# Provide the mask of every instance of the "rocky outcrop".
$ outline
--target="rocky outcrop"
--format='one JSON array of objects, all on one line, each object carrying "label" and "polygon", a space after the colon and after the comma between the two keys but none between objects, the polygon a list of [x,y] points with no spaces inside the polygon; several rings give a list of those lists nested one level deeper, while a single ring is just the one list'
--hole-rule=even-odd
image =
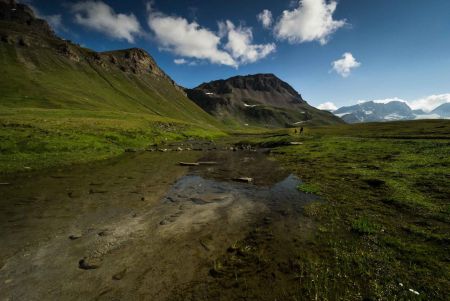
[{"label": "rocky outcrop", "polygon": [[118,66],[123,71],[141,75],[144,74],[153,74],[159,76],[169,78],[158,66],[155,61],[145,50],[137,48],[132,48],[123,50],[113,51],[99,53],[100,56],[114,65]]},{"label": "rocky outcrop", "polygon": [[36,17],[32,9],[28,6],[24,4],[20,4],[13,0],[0,0],[0,20],[3,21],[13,22],[22,26],[26,26],[29,31],[34,32],[42,33],[47,35],[54,36],[54,33],[51,28],[45,20],[40,19]]}]

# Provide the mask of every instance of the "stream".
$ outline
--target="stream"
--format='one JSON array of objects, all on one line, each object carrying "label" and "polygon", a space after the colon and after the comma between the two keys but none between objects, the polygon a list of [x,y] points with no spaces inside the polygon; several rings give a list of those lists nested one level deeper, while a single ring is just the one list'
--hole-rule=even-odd
[{"label": "stream", "polygon": [[[303,206],[318,198],[296,190],[300,180],[282,168],[269,155],[254,151],[217,151],[209,151],[132,153],[110,160],[88,164],[1,177],[0,194],[0,300],[122,300],[126,299],[173,300],[186,294],[196,296],[197,288],[208,284],[215,276],[213,272],[218,260],[236,242],[245,238],[257,227],[273,227],[274,221],[298,220]],[[217,162],[213,164],[194,166],[179,166],[179,162]],[[241,177],[253,178],[249,183],[234,181]],[[283,229],[280,233],[289,233]]]}]

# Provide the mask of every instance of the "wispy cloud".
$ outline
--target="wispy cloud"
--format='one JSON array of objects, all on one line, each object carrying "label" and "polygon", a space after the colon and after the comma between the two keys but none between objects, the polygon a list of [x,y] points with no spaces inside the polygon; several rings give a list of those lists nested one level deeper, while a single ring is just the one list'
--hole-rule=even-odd
[{"label": "wispy cloud", "polygon": [[319,41],[322,45],[326,44],[333,33],[346,24],[346,20],[333,20],[333,14],[338,6],[336,1],[327,2],[326,0],[300,0],[297,7],[292,10],[285,10],[275,26],[274,31],[276,37],[282,40],[287,40],[291,43],[299,43],[315,41]]},{"label": "wispy cloud", "polygon": [[343,77],[348,77],[353,69],[357,68],[362,64],[359,62],[353,57],[352,53],[347,52],[343,54],[342,58],[332,62],[332,66],[333,70]]},{"label": "wispy cloud", "polygon": [[261,13],[257,15],[257,19],[260,21],[264,28],[268,29],[269,28],[270,28],[273,22],[273,17],[271,11],[264,9]]},{"label": "wispy cloud", "polygon": [[79,2],[71,5],[71,9],[75,16],[75,22],[83,26],[105,34],[113,38],[126,40],[130,43],[134,43],[136,37],[142,34],[141,26],[135,15],[131,13],[129,14],[116,13],[113,8],[101,1],[85,1],[83,2]]}]

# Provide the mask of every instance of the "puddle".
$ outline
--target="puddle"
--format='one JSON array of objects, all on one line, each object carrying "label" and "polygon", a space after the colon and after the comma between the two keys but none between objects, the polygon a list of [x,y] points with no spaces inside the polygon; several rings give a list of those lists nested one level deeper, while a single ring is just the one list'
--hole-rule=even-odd
[{"label": "puddle", "polygon": [[[72,299],[110,299],[145,298],[155,300],[165,300],[171,297],[174,288],[197,281],[203,281],[208,275],[212,262],[236,241],[245,237],[256,225],[269,215],[271,220],[299,214],[303,205],[316,198],[299,192],[296,188],[301,181],[263,154],[256,152],[215,152],[146,153],[128,155],[118,159],[95,164],[5,178],[0,181],[12,184],[0,186],[0,290],[7,299],[38,300],[43,298]],[[187,167],[178,165],[178,161],[189,162],[216,162],[216,164]],[[253,178],[252,183],[241,183],[233,180],[240,177]]]}]

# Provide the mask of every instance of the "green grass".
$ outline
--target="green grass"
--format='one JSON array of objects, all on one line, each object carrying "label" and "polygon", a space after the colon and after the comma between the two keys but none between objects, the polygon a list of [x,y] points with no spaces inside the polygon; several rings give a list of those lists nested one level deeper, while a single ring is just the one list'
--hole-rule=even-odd
[{"label": "green grass", "polygon": [[[319,193],[323,201],[310,204],[304,210],[305,220],[314,223],[316,229],[311,237],[303,238],[304,242],[291,251],[298,254],[301,280],[297,299],[328,299],[359,300],[366,298],[373,300],[447,300],[450,286],[450,158],[450,121],[435,120],[406,122],[348,125],[331,127],[305,128],[305,135],[300,137],[291,133],[273,137],[257,137],[246,139],[245,143],[277,146],[272,152],[275,158],[306,182],[298,188],[304,192]],[[303,145],[286,145],[291,141],[302,141]],[[410,288],[421,293],[416,295],[409,290]]]},{"label": "green grass", "polygon": [[315,194],[319,194],[320,192],[320,188],[318,185],[314,184],[302,183],[303,184],[298,185],[297,189],[300,191],[307,193]]},{"label": "green grass", "polygon": [[[0,85],[0,172],[10,172],[92,161],[119,155],[127,148],[143,149],[151,144],[190,138],[213,139],[225,135],[223,126],[191,101],[167,79],[151,74],[135,74],[131,72],[124,72],[117,66],[106,60],[101,65],[92,61],[93,51],[71,45],[80,58],[79,62],[71,60],[57,50],[63,42],[57,39],[32,33],[27,31],[27,35],[32,45],[28,47],[0,43],[0,67],[2,71]],[[8,35],[14,35],[17,30],[21,35],[24,28],[14,27],[8,23],[0,31],[5,30]]]},{"label": "green grass", "polygon": [[190,138],[205,139],[216,139],[225,135],[222,131],[216,129],[204,128],[199,125],[147,114],[108,112],[101,111],[97,112],[78,110],[37,109],[10,109],[2,108],[0,115],[0,171],[5,173],[31,169],[37,169],[104,159],[122,154],[127,149],[143,150],[153,144],[158,144]]}]

